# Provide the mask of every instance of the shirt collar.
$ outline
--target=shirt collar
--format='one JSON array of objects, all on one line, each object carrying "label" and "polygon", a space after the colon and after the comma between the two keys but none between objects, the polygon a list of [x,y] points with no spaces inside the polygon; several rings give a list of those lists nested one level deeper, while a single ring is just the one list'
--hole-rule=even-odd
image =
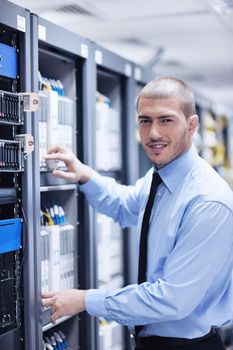
[{"label": "shirt collar", "polygon": [[164,183],[171,193],[173,193],[177,187],[183,180],[184,178],[187,174],[195,165],[199,157],[195,147],[196,146],[192,145],[189,150],[171,162],[164,167],[158,170],[159,174],[161,177]]}]

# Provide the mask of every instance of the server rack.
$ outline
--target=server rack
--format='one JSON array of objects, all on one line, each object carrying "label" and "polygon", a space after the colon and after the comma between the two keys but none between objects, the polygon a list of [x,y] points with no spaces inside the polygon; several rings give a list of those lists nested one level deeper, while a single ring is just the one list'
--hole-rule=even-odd
[{"label": "server rack", "polygon": [[[24,159],[24,146],[16,136],[20,134],[31,134],[31,114],[24,112],[22,96],[18,94],[30,90],[30,68],[29,64],[30,46],[30,20],[28,11],[7,1],[3,0],[0,5],[0,85],[1,94],[0,112],[1,116],[0,121],[1,126],[0,139],[1,146],[0,175],[0,213],[1,219],[0,224],[1,228],[0,259],[1,274],[0,285],[1,300],[0,307],[0,347],[4,349],[8,348],[13,350],[20,349],[35,348],[33,338],[35,323],[33,313],[35,309],[34,302],[34,260],[32,247],[34,243],[32,222],[29,218],[29,213],[33,203],[32,196],[32,180],[31,176],[32,166],[31,155]],[[24,324],[28,325],[27,329]]]},{"label": "server rack", "polygon": [[196,108],[199,119],[199,129],[194,138],[194,141],[201,156],[228,182],[231,187],[233,187],[232,162],[232,143],[231,139],[232,125],[232,112],[221,105],[215,104],[212,101],[196,92]]},{"label": "server rack", "polygon": [[[50,172],[54,165],[43,163],[43,153],[48,146],[52,137],[52,142],[67,141],[64,130],[68,128],[68,142],[72,136],[73,144],[69,147],[84,161],[91,158],[89,148],[89,139],[90,117],[92,110],[90,101],[91,97],[91,81],[90,64],[88,59],[89,53],[89,45],[86,40],[51,23],[33,14],[31,16],[32,38],[31,52],[33,65],[32,70],[32,89],[39,92],[41,106],[38,112],[33,116],[33,131],[35,139],[35,152],[33,160],[33,173],[34,181],[33,192],[36,194],[34,198],[34,230],[36,234],[35,251],[35,258],[38,266],[46,260],[41,246],[47,235],[49,241],[54,243],[52,236],[57,237],[53,229],[60,231],[60,257],[64,252],[61,234],[63,225],[52,225],[49,229],[41,221],[41,212],[49,212],[52,216],[51,208],[59,207],[63,208],[74,236],[73,264],[73,283],[68,287],[87,289],[93,287],[92,258],[92,242],[88,233],[92,229],[86,226],[91,220],[91,216],[85,203],[79,204],[82,200],[77,193],[77,184],[71,184],[54,178]],[[54,332],[60,330],[66,335],[71,348],[94,348],[92,338],[89,333],[93,333],[94,322],[89,318],[85,318],[81,323],[79,316],[64,318],[60,319],[56,327],[51,324],[49,310],[41,310],[41,287],[45,288],[44,271],[44,264],[42,270],[37,268],[36,278],[37,322],[36,334],[37,342],[37,349],[43,349],[43,338],[53,336]],[[54,129],[54,134],[45,136],[43,127],[47,114],[48,132]],[[51,270],[57,273],[63,278],[64,266],[60,264],[60,270]],[[43,91],[41,84],[46,86],[48,82],[52,87],[52,91]],[[85,152],[82,145],[83,138],[87,143]],[[89,260],[84,259],[83,251],[88,254]],[[50,270],[51,266],[51,256],[54,252],[50,250]],[[67,284],[62,283],[61,288],[66,288]],[[86,338],[84,330],[89,330]],[[41,85],[38,91],[38,79]],[[48,110],[44,114],[44,108]],[[65,117],[68,112],[68,119]]]},{"label": "server rack", "polygon": [[[93,119],[92,137],[93,141],[93,164],[95,169],[104,175],[113,177],[121,183],[132,183],[132,164],[136,158],[135,151],[131,144],[132,125],[134,122],[134,95],[133,64],[119,56],[95,44],[92,44],[92,56],[94,60],[94,65],[96,81],[95,91],[96,95],[96,112]],[[129,267],[130,235],[126,230],[122,230],[113,221],[102,215],[95,214],[94,230],[95,252],[96,263],[94,267],[95,275],[95,288],[116,288],[124,285],[130,283],[131,279]],[[96,345],[94,349],[130,349],[131,347],[127,331],[123,330],[123,327],[113,323],[109,323],[102,319],[97,321]],[[106,252],[105,246],[110,239],[111,241],[111,247],[110,251]],[[104,331],[108,332],[107,340]]]}]

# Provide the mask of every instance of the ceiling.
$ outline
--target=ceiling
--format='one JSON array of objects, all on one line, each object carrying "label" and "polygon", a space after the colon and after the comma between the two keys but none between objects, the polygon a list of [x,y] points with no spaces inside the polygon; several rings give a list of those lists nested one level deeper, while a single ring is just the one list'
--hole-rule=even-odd
[{"label": "ceiling", "polygon": [[77,33],[139,64],[152,67],[156,75],[171,75],[183,79],[218,106],[223,105],[232,115],[233,107],[233,0],[48,0],[10,0],[47,19]]}]

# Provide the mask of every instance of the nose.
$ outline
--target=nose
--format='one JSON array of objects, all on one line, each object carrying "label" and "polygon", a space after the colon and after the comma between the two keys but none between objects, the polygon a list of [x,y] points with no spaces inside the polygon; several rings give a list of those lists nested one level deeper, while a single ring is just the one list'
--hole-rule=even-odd
[{"label": "nose", "polygon": [[157,123],[155,122],[154,121],[151,125],[149,136],[151,138],[149,139],[156,140],[161,138],[161,134],[160,129]]}]

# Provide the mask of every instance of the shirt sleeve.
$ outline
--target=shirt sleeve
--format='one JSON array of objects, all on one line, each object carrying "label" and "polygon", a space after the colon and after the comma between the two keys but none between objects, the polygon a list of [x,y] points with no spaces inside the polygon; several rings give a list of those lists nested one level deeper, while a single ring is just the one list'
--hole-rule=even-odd
[{"label": "shirt sleeve", "polygon": [[233,213],[224,205],[217,202],[205,202],[201,201],[192,204],[186,211],[183,217],[180,227],[177,232],[177,239],[173,248],[164,265],[163,277],[152,283],[146,282],[139,285],[131,285],[111,292],[96,290],[88,290],[86,298],[86,307],[89,314],[96,316],[102,316],[106,318],[131,327],[135,325],[144,325],[152,323],[181,319],[187,316],[198,306],[208,289],[213,288],[224,268],[230,271],[225,274],[230,276],[232,272],[232,254],[233,236],[232,232],[233,222]]},{"label": "shirt sleeve", "polygon": [[115,179],[109,177],[103,176],[92,170],[92,174],[90,179],[84,184],[80,186],[80,190],[85,194],[88,201],[94,209],[101,213],[111,217],[116,221],[123,227],[128,227],[136,225],[137,223],[140,207],[139,202],[140,190],[144,179],[139,179],[134,186],[127,186],[117,183]]}]

